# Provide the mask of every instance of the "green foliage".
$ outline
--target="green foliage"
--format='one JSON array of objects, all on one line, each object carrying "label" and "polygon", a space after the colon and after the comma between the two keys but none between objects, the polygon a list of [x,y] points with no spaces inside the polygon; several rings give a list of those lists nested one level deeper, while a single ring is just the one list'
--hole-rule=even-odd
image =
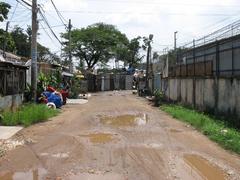
[{"label": "green foliage", "polygon": [[160,90],[155,90],[153,94],[154,94],[154,100],[155,106],[159,106],[163,101],[164,103],[164,95],[162,91]]},{"label": "green foliage", "polygon": [[74,99],[78,98],[78,97],[81,92],[81,82],[84,82],[78,78],[75,76],[74,76],[72,80],[71,90],[70,91],[69,98],[73,98]]},{"label": "green foliage", "polygon": [[56,71],[49,75],[46,75],[42,73],[39,73],[38,78],[37,94],[39,95],[45,90],[48,85],[49,85],[55,88],[55,89],[59,89],[61,88],[60,86],[62,82],[62,80],[61,69],[59,68],[60,69],[56,69]]},{"label": "green foliage", "polygon": [[139,52],[142,47],[140,43],[140,42],[142,38],[140,36],[136,38],[134,38],[129,42],[123,46],[116,49],[116,58],[117,60],[121,60],[127,64],[130,66],[128,67],[136,67],[138,63],[140,63],[144,57],[145,56],[141,56]]},{"label": "green foliage", "polygon": [[45,74],[41,73],[39,73],[38,78],[37,88],[37,92],[38,96],[44,91],[49,83],[49,80]]},{"label": "green foliage", "polygon": [[47,86],[48,85],[52,86],[57,89],[61,88],[60,86],[62,82],[62,80],[61,69],[59,68],[57,70],[56,68],[56,72],[55,70],[50,76],[48,76]]},{"label": "green foliage", "polygon": [[[20,56],[24,57],[28,59],[31,57],[31,38],[32,32],[31,27],[27,27],[26,31],[20,27],[16,26],[15,26],[13,30],[9,33],[6,34],[6,32],[4,30],[0,29],[0,42],[2,46],[6,36],[7,38],[7,44],[6,51],[15,53]],[[41,62],[52,62],[50,63],[56,62],[60,63],[60,59],[57,55],[50,52],[49,48],[45,47],[39,43],[37,44],[38,54],[38,61]]]},{"label": "green foliage", "polygon": [[194,110],[190,109],[177,105],[162,105],[161,109],[170,114],[175,118],[188,123],[206,135],[212,140],[216,142],[225,148],[233,151],[239,154],[240,154],[240,132],[237,130],[233,128],[228,126],[227,124],[220,120],[211,117],[203,113],[200,113]]},{"label": "green foliage", "polygon": [[11,7],[10,5],[4,2],[0,2],[0,22],[1,22],[8,18],[8,14]]},{"label": "green foliage", "polygon": [[[123,46],[128,43],[128,40],[125,34],[122,34],[115,26],[107,24],[101,23],[97,23],[81,29],[77,29],[73,30],[71,34],[72,44],[73,55],[80,60],[81,58],[87,65],[88,69],[92,69],[97,63],[106,63],[110,60],[108,59],[115,57],[118,48]],[[67,33],[63,34],[62,33],[62,37],[66,39],[67,41],[69,38]],[[70,49],[66,48],[64,50],[67,55]],[[68,41],[64,43],[68,46]]]},{"label": "green foliage", "polygon": [[50,118],[57,115],[59,112],[58,110],[50,109],[45,105],[41,104],[37,105],[38,104],[26,104],[28,105],[23,105],[19,110],[15,112],[7,111],[2,113],[2,119],[0,119],[0,124],[8,126],[23,125],[26,127],[32,124],[45,121]]},{"label": "green foliage", "polygon": [[30,58],[31,54],[31,43],[28,36],[24,31],[23,29],[17,26],[16,25],[10,34],[13,40],[16,47],[17,55]]}]

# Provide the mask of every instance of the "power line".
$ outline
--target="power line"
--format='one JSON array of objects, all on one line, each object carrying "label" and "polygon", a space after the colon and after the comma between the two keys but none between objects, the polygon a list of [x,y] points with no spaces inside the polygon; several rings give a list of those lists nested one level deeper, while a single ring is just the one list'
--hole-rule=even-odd
[{"label": "power line", "polygon": [[11,22],[14,16],[19,3],[17,2],[13,12],[9,21]]},{"label": "power line", "polygon": [[[54,3],[53,0],[51,0],[51,2],[58,16],[61,21],[65,26],[67,28],[68,28],[66,24],[67,21],[65,19],[61,14]],[[64,23],[64,21],[65,21],[65,22]]]},{"label": "power line", "polygon": [[[70,11],[66,10],[68,11],[58,11],[60,12],[69,13],[82,14],[86,13],[87,14],[131,14],[148,15],[152,15],[156,14],[172,16],[190,16],[188,15],[197,16],[233,16],[236,14],[224,13],[200,13],[196,14],[182,13],[168,13],[152,12],[136,12],[128,11],[124,12],[118,11],[87,11],[83,10],[77,11]],[[51,12],[50,10],[49,12]]]},{"label": "power line", "polygon": [[40,21],[40,24],[42,28],[39,29],[45,30],[44,31],[46,34],[48,36],[55,46],[59,48],[60,47],[56,45],[55,42],[46,30],[47,28],[46,29]]},{"label": "power line", "polygon": [[136,0],[130,0],[132,1],[124,0],[113,0],[115,1],[111,0],[108,1],[104,0],[106,1],[96,0],[87,0],[89,1],[93,1],[95,4],[95,2],[100,3],[124,3],[131,4],[129,3],[134,4],[141,4],[158,5],[168,5],[173,6],[171,5],[186,6],[195,6],[200,7],[198,6],[207,7],[215,7],[213,8],[220,7],[224,7],[222,8],[230,7],[228,8],[237,7],[235,8],[239,7],[239,4],[222,5],[218,4],[211,4],[207,3],[209,4],[191,3],[174,3],[176,2],[172,3],[165,2],[153,1],[149,1],[149,2],[141,0],[142,1]]},{"label": "power line", "polygon": [[43,19],[45,23],[48,27],[53,35],[62,46],[62,43],[57,36],[49,24],[46,17],[45,16],[42,12],[41,9],[39,11],[41,16]]},{"label": "power line", "polygon": [[21,1],[17,0],[16,1],[24,7],[29,10],[31,10],[31,8],[30,8],[25,4]]},{"label": "power line", "polygon": [[[53,25],[55,26],[51,26],[51,28],[63,27],[65,25]],[[38,28],[41,29],[50,29],[48,28]]]},{"label": "power line", "polygon": [[32,5],[26,1],[25,0],[21,0],[23,3],[30,7],[32,7]]}]

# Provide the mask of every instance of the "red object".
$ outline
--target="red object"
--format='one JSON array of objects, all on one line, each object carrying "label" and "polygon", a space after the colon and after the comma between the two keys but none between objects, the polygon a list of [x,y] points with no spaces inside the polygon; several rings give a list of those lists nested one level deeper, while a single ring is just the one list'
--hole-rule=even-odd
[{"label": "red object", "polygon": [[63,100],[63,103],[65,106],[67,98],[69,95],[68,91],[62,90],[60,92],[62,96]]},{"label": "red object", "polygon": [[53,87],[49,86],[47,87],[47,91],[51,92],[55,92],[56,91]]}]

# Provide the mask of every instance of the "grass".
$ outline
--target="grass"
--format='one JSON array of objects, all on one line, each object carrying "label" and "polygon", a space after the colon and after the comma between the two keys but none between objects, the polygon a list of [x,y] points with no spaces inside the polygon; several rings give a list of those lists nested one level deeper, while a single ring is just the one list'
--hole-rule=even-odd
[{"label": "grass", "polygon": [[26,127],[31,125],[32,124],[45,121],[50,118],[57,115],[59,112],[58,110],[50,109],[45,105],[41,104],[28,104],[24,105],[20,108],[16,112],[6,111],[2,113],[2,117],[0,120],[0,124],[8,126],[23,125]]},{"label": "grass", "polygon": [[182,121],[188,123],[204,134],[224,148],[240,154],[240,132],[232,127],[228,126],[225,122],[216,118],[210,116],[206,114],[198,112],[192,109],[186,108],[179,105],[171,105],[167,104],[169,105],[162,105],[161,108],[164,111],[168,113],[173,117]]}]

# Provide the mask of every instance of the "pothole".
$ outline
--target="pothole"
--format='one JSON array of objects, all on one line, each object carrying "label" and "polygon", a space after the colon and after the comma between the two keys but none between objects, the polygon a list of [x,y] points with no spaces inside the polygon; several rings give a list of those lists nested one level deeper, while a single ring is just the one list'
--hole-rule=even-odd
[{"label": "pothole", "polygon": [[106,116],[100,117],[100,121],[102,124],[109,125],[117,127],[122,126],[137,126],[146,125],[148,121],[148,116],[145,114],[140,114],[134,115],[126,114],[128,115],[112,116]]},{"label": "pothole", "polygon": [[110,142],[114,140],[113,135],[114,134],[106,133],[93,133],[85,135],[80,135],[81,137],[85,137],[89,138],[89,139],[91,143],[106,143]]},{"label": "pothole", "polygon": [[191,154],[188,154],[184,155],[184,161],[193,169],[202,177],[205,179],[210,180],[222,180],[226,179],[226,176],[224,172],[218,167],[210,163],[209,161],[198,155]]}]

